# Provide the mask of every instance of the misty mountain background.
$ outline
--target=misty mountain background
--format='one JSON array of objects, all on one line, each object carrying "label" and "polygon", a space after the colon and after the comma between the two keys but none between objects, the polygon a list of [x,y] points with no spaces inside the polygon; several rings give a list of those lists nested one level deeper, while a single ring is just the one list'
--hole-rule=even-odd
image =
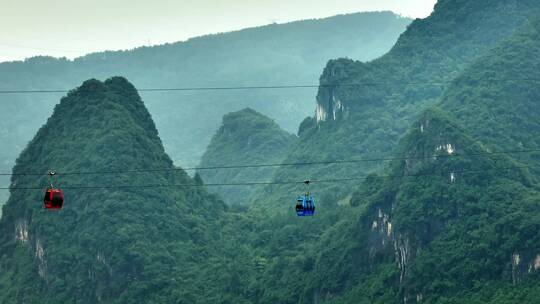
[{"label": "misty mountain background", "polygon": [[[86,79],[93,78],[104,80],[113,76],[125,76],[139,88],[167,88],[286,85],[317,85],[320,69],[330,58],[347,57],[365,61],[379,57],[390,49],[411,20],[388,12],[370,12],[336,16],[322,19],[300,21],[284,24],[275,24],[233,32],[204,36],[181,42],[126,51],[113,51],[96,53],[71,60],[48,57],[37,57],[28,59],[23,62],[0,62],[0,90],[59,90],[73,88]],[[212,135],[218,128],[224,114],[241,109],[248,106],[268,116],[289,132],[296,133],[298,124],[307,116],[313,115],[313,107],[317,88],[297,89],[271,90],[210,91],[173,92],[147,92],[141,94],[156,124],[167,152],[177,165],[190,166],[197,165]],[[64,93],[40,93],[36,94],[0,94],[0,102],[5,106],[0,113],[0,141],[9,144],[0,149],[0,172],[10,172],[16,157],[24,148],[38,128],[43,125]],[[7,194],[1,193],[0,202],[5,201]],[[0,178],[3,185],[7,185],[8,178]]]}]

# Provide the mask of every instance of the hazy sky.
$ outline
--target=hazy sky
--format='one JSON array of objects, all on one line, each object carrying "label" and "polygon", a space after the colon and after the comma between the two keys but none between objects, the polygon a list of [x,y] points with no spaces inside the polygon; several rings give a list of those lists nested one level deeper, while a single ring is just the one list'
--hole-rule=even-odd
[{"label": "hazy sky", "polygon": [[281,23],[296,20],[325,17],[338,14],[366,11],[390,10],[405,16],[422,18],[428,16],[432,10],[436,0],[197,0],[28,0],[0,0],[0,61],[14,60],[37,55],[65,56],[71,58],[93,51],[127,49],[143,45],[151,45],[183,40],[192,37],[210,33],[222,32],[276,22]]}]

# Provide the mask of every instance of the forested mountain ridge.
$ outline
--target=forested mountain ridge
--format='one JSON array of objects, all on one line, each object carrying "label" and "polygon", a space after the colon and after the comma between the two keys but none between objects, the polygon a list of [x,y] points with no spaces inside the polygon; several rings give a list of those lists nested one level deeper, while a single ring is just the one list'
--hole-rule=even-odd
[{"label": "forested mountain ridge", "polygon": [[[308,160],[330,161],[335,159],[376,158],[383,156],[390,156],[397,143],[410,125],[423,110],[436,103],[450,81],[459,75],[466,67],[512,34],[540,8],[540,2],[536,0],[520,1],[481,0],[477,1],[444,0],[438,2],[432,15],[422,20],[415,20],[401,36],[390,52],[378,59],[367,63],[345,59],[331,60],[321,76],[315,117],[306,119],[300,126],[299,140],[291,149],[285,162],[300,162]],[[364,174],[382,168],[381,163],[366,162],[357,164],[319,166],[300,171],[282,167],[276,172],[275,179],[294,178],[299,179],[318,178]],[[320,192],[334,196],[331,200],[347,199],[349,184],[338,185],[321,185]],[[281,187],[271,186],[256,197],[273,196],[276,202],[283,201],[286,193],[299,190],[285,186]],[[316,154],[312,147],[317,147]]]},{"label": "forested mountain ridge", "polygon": [[[224,116],[222,125],[213,137],[201,160],[200,167],[206,168],[214,166],[224,166],[274,164],[280,163],[291,145],[296,141],[297,137],[280,128],[278,123],[252,109],[247,108],[240,111],[230,113]],[[261,167],[257,168],[225,169],[203,169],[198,171],[205,183],[244,183],[269,181],[276,167]],[[254,191],[253,187],[239,186],[225,186],[214,189],[228,204],[246,204]]]},{"label": "forested mountain ridge", "polygon": [[[387,54],[369,63],[358,61],[338,59],[329,62],[321,77],[321,87],[317,98],[318,104],[316,117],[319,123],[346,118],[349,113],[355,113],[355,107],[361,109],[370,105],[386,106],[393,103],[404,104],[416,104],[420,106],[425,102],[436,101],[444,87],[444,83],[449,81],[459,75],[461,71],[486,51],[497,45],[500,41],[512,35],[516,29],[537,12],[540,4],[536,0],[524,1],[508,1],[492,0],[470,1],[444,0],[437,3],[433,12],[427,19],[415,20],[401,36],[396,44]],[[339,87],[339,85],[370,83],[379,81],[379,84],[354,87]]]},{"label": "forested mountain ridge", "polygon": [[[189,299],[196,297],[198,303],[203,303],[201,289],[210,304],[216,296],[215,290],[205,283],[204,269],[218,269],[227,263],[218,246],[218,218],[226,209],[225,204],[198,187],[178,188],[162,187],[154,188],[147,185],[181,185],[198,183],[181,170],[116,174],[87,174],[63,175],[62,172],[88,172],[119,171],[140,168],[174,168],[171,159],[166,155],[151,117],[133,86],[124,79],[117,77],[106,81],[88,80],[64,97],[48,120],[18,159],[14,170],[15,174],[43,172],[56,169],[60,177],[55,183],[57,187],[65,187],[65,208],[58,212],[45,211],[42,206],[43,191],[11,189],[11,195],[3,210],[3,216],[0,222],[0,302],[5,303],[134,303],[163,303],[175,298]],[[44,187],[48,184],[45,177],[21,175],[14,175],[10,187]],[[223,257],[208,262],[212,255]],[[224,297],[226,293],[220,291],[217,296]],[[89,186],[97,189],[83,189]]]},{"label": "forested mountain ridge", "polygon": [[[508,38],[470,65],[449,85],[438,104],[439,109],[432,109],[422,114],[395,151],[396,156],[410,158],[406,161],[395,162],[385,174],[391,178],[371,176],[350,201],[352,206],[358,206],[365,216],[355,224],[340,224],[350,230],[341,230],[336,236],[347,233],[363,240],[359,245],[347,244],[354,249],[341,255],[349,258],[338,264],[349,265],[368,260],[373,264],[365,267],[369,272],[351,294],[330,303],[362,303],[359,299],[364,298],[366,303],[502,303],[537,303],[540,298],[540,287],[538,280],[540,265],[540,240],[537,235],[540,228],[540,200],[537,173],[537,153],[488,154],[494,152],[536,149],[538,96],[535,81],[537,74],[540,24],[537,17],[533,17]],[[342,269],[340,273],[349,274],[348,269]],[[434,157],[441,152],[443,157]]]},{"label": "forested mountain ridge", "polygon": [[[275,215],[256,204],[246,211],[230,212],[223,203],[199,188],[151,188],[83,190],[66,188],[66,207],[58,214],[40,209],[41,191],[31,194],[14,188],[0,224],[0,298],[3,303],[52,303],[76,301],[82,303],[168,303],[176,301],[194,303],[495,303],[516,303],[511,296],[524,300],[518,303],[535,303],[540,245],[537,232],[540,227],[540,195],[535,178],[507,155],[489,156],[484,145],[471,138],[455,119],[435,108],[424,113],[401,141],[396,153],[409,156],[411,160],[395,161],[388,167],[388,177],[373,175],[357,187],[350,204],[336,208],[320,207],[315,219],[303,221],[295,217],[291,203],[286,215]],[[172,168],[172,162],[164,153],[154,125],[133,87],[122,78],[114,78],[102,83],[91,79],[64,98],[53,115],[18,159],[14,172],[18,174],[38,170],[61,169],[59,186],[199,184],[182,171],[111,175],[62,176],[61,172],[79,172],[81,168],[127,170],[138,166]],[[45,178],[37,181],[35,176],[14,176],[12,188],[46,184]],[[507,291],[507,295],[496,294],[497,287]]]},{"label": "forested mountain ridge", "polygon": [[489,149],[495,152],[500,151],[533,150],[529,153],[515,154],[512,156],[529,166],[538,175],[540,162],[540,153],[534,151],[540,149],[540,122],[537,118],[540,114],[540,60],[540,18],[536,17],[530,20],[513,35],[491,51],[471,65],[449,85],[442,97],[439,107],[447,112],[452,113],[468,133],[488,145]]},{"label": "forested mountain ridge", "polygon": [[[388,177],[372,176],[352,198],[353,205],[366,210],[356,226],[359,244],[356,256],[361,256],[366,264],[362,267],[367,273],[353,293],[375,303],[384,303],[393,298],[395,302],[412,303],[476,303],[466,295],[480,295],[477,303],[522,303],[518,300],[510,301],[509,297],[498,298],[494,292],[497,288],[514,289],[514,297],[523,286],[521,299],[531,283],[537,291],[540,287],[537,280],[540,273],[540,238],[537,232],[540,227],[540,189],[534,177],[514,160],[505,155],[491,156],[482,144],[469,137],[454,119],[436,108],[424,113],[402,140],[397,150],[400,155],[407,156],[407,160],[392,162]],[[530,298],[523,303],[534,303],[539,298]],[[367,286],[382,286],[378,291]]]},{"label": "forested mountain ridge", "polygon": [[316,218],[305,221],[294,217],[291,206],[283,209],[289,214],[265,212],[264,206],[254,205],[246,214],[239,214],[233,224],[243,232],[231,237],[239,244],[250,244],[241,260],[257,260],[264,274],[239,264],[243,276],[241,286],[246,286],[246,297],[253,303],[432,303],[502,304],[535,303],[540,299],[540,238],[537,232],[540,228],[540,189],[536,177],[509,155],[500,154],[492,155],[486,145],[472,138],[453,116],[436,108],[423,112],[396,149],[396,154],[409,159],[392,161],[384,172],[370,175],[364,182],[357,182],[350,204],[332,208],[327,205],[317,210]]},{"label": "forested mountain ridge", "polygon": [[[267,285],[277,285],[275,290],[265,292],[261,303],[475,303],[537,303],[540,299],[539,271],[540,267],[540,240],[537,235],[540,228],[540,198],[536,166],[537,153],[488,154],[493,152],[537,149],[537,78],[539,22],[532,9],[524,14],[532,17],[473,60],[452,78],[439,99],[431,101],[439,107],[419,112],[398,146],[385,142],[396,157],[412,157],[406,162],[395,161],[378,175],[369,176],[364,184],[352,182],[340,186],[359,190],[343,202],[339,187],[312,185],[319,207],[317,217],[309,222],[280,220],[281,212],[274,216],[267,215],[288,207],[277,208],[280,204],[293,203],[289,193],[301,193],[303,189],[288,189],[272,186],[256,197],[261,202],[259,209],[271,209],[266,215],[279,229],[272,233],[279,236],[289,235],[289,246],[270,239],[272,249],[267,257],[270,276],[263,278]],[[372,137],[378,121],[382,127],[387,121],[364,107],[363,111],[373,115],[371,133],[343,127],[347,124],[356,126],[367,121],[352,115],[317,124],[315,119],[306,120],[300,127],[300,141],[295,148],[303,151],[301,161],[317,159],[330,146],[346,153],[358,144],[350,137],[357,136]],[[335,177],[362,177],[364,171],[348,167],[340,170],[328,166],[319,170],[322,174],[281,170],[274,178],[278,180],[311,177],[316,179],[331,171]],[[261,236],[270,225],[261,224]],[[255,244],[263,242],[259,237],[253,236]],[[275,251],[283,252],[284,256],[278,257]]]}]

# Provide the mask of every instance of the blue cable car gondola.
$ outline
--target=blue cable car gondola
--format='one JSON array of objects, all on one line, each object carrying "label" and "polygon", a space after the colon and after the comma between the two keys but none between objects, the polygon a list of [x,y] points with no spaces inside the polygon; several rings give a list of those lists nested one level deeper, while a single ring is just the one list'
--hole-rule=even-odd
[{"label": "blue cable car gondola", "polygon": [[308,189],[305,195],[299,196],[295,207],[296,212],[298,216],[313,216],[315,212],[315,201],[314,197],[310,196],[309,193],[309,181],[308,181],[303,182],[307,185]]},{"label": "blue cable car gondola", "polygon": [[315,211],[315,202],[314,198],[307,195],[302,195],[304,196],[300,196],[297,200],[296,208],[296,212],[298,216],[313,216]]}]

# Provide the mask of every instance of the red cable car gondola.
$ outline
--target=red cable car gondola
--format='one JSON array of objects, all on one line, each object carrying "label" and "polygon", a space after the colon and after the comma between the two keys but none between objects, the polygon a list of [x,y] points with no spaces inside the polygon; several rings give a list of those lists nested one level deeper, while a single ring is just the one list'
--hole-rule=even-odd
[{"label": "red cable car gondola", "polygon": [[48,188],[46,191],[44,201],[44,208],[47,209],[51,209],[55,210],[62,209],[64,201],[64,199],[63,194],[61,189]]},{"label": "red cable car gondola", "polygon": [[54,188],[53,184],[52,183],[52,178],[55,174],[55,172],[49,172],[49,177],[50,185],[47,189],[45,193],[44,202],[44,207],[45,209],[54,210],[58,210],[62,209],[64,202],[64,198],[62,190]]}]

